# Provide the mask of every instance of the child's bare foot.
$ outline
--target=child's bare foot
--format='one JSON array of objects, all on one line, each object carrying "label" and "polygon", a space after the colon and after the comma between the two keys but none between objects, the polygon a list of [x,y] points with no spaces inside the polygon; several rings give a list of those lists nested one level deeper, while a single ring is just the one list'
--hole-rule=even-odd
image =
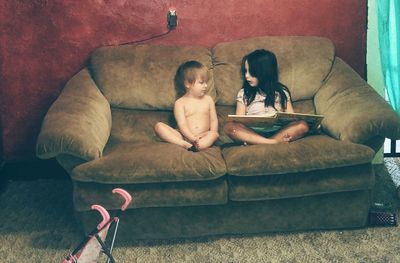
[{"label": "child's bare foot", "polygon": [[282,142],[285,143],[289,143],[292,139],[292,138],[289,134],[285,134],[283,138],[282,137]]}]

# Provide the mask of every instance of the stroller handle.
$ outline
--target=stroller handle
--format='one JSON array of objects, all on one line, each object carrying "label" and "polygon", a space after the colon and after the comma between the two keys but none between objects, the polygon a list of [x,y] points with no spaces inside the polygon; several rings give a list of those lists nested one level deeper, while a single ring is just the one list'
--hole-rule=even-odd
[{"label": "stroller handle", "polygon": [[100,213],[103,218],[101,222],[98,224],[97,229],[100,230],[108,223],[110,219],[110,215],[109,214],[105,208],[99,205],[92,205],[91,208],[92,210],[96,210]]},{"label": "stroller handle", "polygon": [[131,195],[125,190],[120,188],[116,188],[112,190],[112,193],[117,193],[121,195],[125,200],[124,204],[121,207],[121,211],[125,211],[129,205],[131,203],[132,199]]}]

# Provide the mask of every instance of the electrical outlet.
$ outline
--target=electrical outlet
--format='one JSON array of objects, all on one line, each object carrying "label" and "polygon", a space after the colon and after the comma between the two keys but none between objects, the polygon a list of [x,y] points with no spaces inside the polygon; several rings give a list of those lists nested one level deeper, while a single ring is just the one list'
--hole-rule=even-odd
[{"label": "electrical outlet", "polygon": [[167,15],[167,25],[169,30],[170,30],[174,29],[177,25],[177,17],[176,10],[174,9],[169,9]]}]

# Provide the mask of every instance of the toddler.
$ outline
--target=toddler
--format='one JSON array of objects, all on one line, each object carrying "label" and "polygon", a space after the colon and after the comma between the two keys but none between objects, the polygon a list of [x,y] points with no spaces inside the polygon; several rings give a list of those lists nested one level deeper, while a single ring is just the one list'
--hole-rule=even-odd
[{"label": "toddler", "polygon": [[218,121],[214,101],[209,95],[206,95],[207,87],[207,68],[197,61],[188,61],[179,66],[176,73],[175,80],[175,85],[178,91],[178,95],[183,95],[174,103],[174,115],[177,125],[177,130],[164,123],[158,122],[154,127],[156,134],[162,139],[167,142],[179,145],[190,151],[196,152],[210,147],[218,138]]}]

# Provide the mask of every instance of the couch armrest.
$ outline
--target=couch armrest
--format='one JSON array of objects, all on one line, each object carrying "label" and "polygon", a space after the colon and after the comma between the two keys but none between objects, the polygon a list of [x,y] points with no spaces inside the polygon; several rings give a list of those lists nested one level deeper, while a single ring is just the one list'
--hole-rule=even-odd
[{"label": "couch armrest", "polygon": [[355,143],[366,144],[375,138],[383,138],[400,139],[400,118],[387,102],[374,90],[349,66],[340,58],[336,58],[332,68],[331,72],[320,89],[319,89],[314,98],[314,102],[317,114],[321,114],[325,116],[322,123],[323,130],[335,138],[342,140],[347,140]]},{"label": "couch armrest", "polygon": [[38,138],[36,148],[36,155],[40,158],[46,159],[55,157],[60,154],[69,154],[88,161],[101,157],[104,147],[108,140],[111,128],[111,112],[109,103],[99,90],[90,75],[87,69],[83,69],[78,73],[68,82],[60,95],[50,108],[45,117]]}]

